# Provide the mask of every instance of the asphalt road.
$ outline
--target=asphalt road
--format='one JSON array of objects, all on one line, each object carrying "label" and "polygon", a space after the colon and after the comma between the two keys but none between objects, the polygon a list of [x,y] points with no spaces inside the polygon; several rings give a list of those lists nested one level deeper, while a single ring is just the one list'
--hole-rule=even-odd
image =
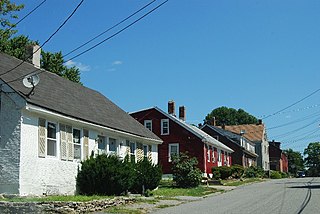
[{"label": "asphalt road", "polygon": [[239,187],[237,189],[215,196],[211,196],[198,201],[188,203],[177,206],[162,209],[153,213],[162,214],[189,214],[213,213],[218,214],[222,213],[231,214],[248,214],[252,213],[265,214],[280,214],[284,213],[293,214],[316,214],[320,213],[320,177],[316,178],[298,178],[288,179],[272,180],[260,183],[257,183]]}]

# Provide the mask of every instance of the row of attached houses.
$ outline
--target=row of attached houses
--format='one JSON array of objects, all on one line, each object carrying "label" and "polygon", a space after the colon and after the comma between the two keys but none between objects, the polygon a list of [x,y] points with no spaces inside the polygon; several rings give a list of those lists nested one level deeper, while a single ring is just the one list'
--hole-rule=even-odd
[{"label": "row of attached houses", "polygon": [[[74,194],[76,190],[75,179],[80,162],[92,154],[105,153],[118,155],[123,158],[128,154],[137,161],[146,158],[154,163],[158,163],[158,145],[162,143],[161,139],[134,119],[108,99],[98,92],[63,78],[53,73],[38,68],[39,61],[35,63],[36,67],[32,64],[17,59],[8,55],[0,53],[0,193],[27,195]],[[23,79],[30,73],[37,73],[40,81],[34,88],[28,88],[23,83]]]},{"label": "row of attached houses", "polygon": [[[129,115],[100,93],[96,91],[65,79],[55,74],[39,68],[39,63],[40,56],[34,56],[32,63],[28,63],[7,55],[0,52],[0,193],[27,195],[73,194],[76,190],[75,179],[78,167],[81,167],[81,161],[85,160],[92,154],[114,154],[122,158],[128,155],[136,161],[146,158],[155,164],[160,163],[165,175],[171,174],[172,160],[172,155],[184,152],[198,159],[198,166],[204,175],[211,175],[212,167],[225,166],[236,164],[244,167],[259,166],[265,170],[282,168],[286,166],[285,161],[281,162],[270,157],[271,165],[269,165],[269,152],[278,154],[279,145],[274,143],[269,145],[266,136],[265,127],[263,123],[246,125],[219,127],[207,124],[199,128],[185,122],[186,110],[184,106],[179,106],[179,117],[175,113],[175,105],[174,101],[169,101],[167,112],[155,107],[133,112]],[[35,75],[41,81],[31,88],[26,87],[25,82],[30,74]]]},{"label": "row of attached houses", "polygon": [[173,101],[168,102],[168,113],[156,107],[145,109],[131,113],[131,116],[144,125],[162,139],[163,143],[159,147],[159,163],[161,164],[164,174],[172,174],[171,167],[172,167],[171,160],[171,155],[183,152],[188,152],[189,155],[197,158],[199,169],[205,174],[211,174],[212,167],[217,166],[230,166],[232,163],[232,156],[233,150],[216,139],[195,126],[185,122],[185,107],[181,106],[179,109],[179,118],[176,117],[175,112],[175,105]]}]

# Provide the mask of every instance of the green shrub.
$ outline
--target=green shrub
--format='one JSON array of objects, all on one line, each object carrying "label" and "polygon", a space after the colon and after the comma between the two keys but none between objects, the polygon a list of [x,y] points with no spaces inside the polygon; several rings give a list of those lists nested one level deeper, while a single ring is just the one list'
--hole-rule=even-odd
[{"label": "green shrub", "polygon": [[283,172],[281,172],[281,177],[284,178],[288,178],[289,176],[287,173]]},{"label": "green shrub", "polygon": [[238,179],[242,177],[244,172],[244,170],[243,166],[237,165],[233,165],[232,167],[231,165],[232,178]]},{"label": "green shrub", "polygon": [[270,171],[270,178],[273,179],[281,179],[282,178],[280,173],[277,171]]},{"label": "green shrub", "polygon": [[143,193],[143,194],[147,192],[147,190],[152,190],[156,188],[159,184],[162,177],[162,171],[160,166],[158,165],[153,164],[149,161],[145,159],[135,164],[134,165],[134,180],[133,185],[131,189],[132,192]]},{"label": "green shrub", "polygon": [[116,156],[109,156],[102,154],[95,157],[91,156],[90,158],[82,162],[81,169],[78,169],[78,174],[76,178],[77,189],[79,194],[88,195],[118,195],[122,194],[128,190],[133,184],[134,172],[131,166],[128,162],[124,162]]},{"label": "green shrub", "polygon": [[178,187],[187,188],[196,187],[200,185],[202,177],[202,174],[199,168],[197,168],[198,160],[194,157],[190,157],[185,153],[179,153],[181,154],[172,157],[172,161],[173,181],[175,182]]},{"label": "green shrub", "polygon": [[217,180],[222,178],[221,177],[221,176],[219,167],[213,167],[212,170],[213,178]]},{"label": "green shrub", "polygon": [[219,167],[219,168],[221,176],[221,179],[227,179],[232,176],[232,171],[230,167],[226,166],[223,166]]},{"label": "green shrub", "polygon": [[261,167],[251,166],[247,168],[246,168],[244,172],[244,176],[247,178],[261,178],[265,177],[265,173],[263,169]]}]

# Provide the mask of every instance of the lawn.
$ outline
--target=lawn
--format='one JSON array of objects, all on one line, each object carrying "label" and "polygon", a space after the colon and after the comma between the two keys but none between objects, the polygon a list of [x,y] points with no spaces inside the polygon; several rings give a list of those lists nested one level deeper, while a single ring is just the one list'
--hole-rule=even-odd
[{"label": "lawn", "polygon": [[245,184],[257,182],[260,182],[264,181],[264,180],[260,178],[247,178],[249,179],[239,180],[222,180],[222,184],[226,186],[239,186]]},{"label": "lawn", "polygon": [[174,197],[177,196],[195,196],[199,197],[207,195],[212,193],[219,192],[216,189],[205,186],[200,186],[195,188],[191,188],[183,189],[185,188],[167,187],[161,187],[156,190],[153,191],[154,196]]},{"label": "lawn", "polygon": [[194,196],[199,197],[207,195],[213,193],[218,192],[218,190],[205,186],[201,186],[203,185],[193,188],[181,188],[175,187],[173,181],[171,180],[161,180],[160,184],[158,189],[153,191],[152,192],[154,196],[168,197],[183,196]]}]

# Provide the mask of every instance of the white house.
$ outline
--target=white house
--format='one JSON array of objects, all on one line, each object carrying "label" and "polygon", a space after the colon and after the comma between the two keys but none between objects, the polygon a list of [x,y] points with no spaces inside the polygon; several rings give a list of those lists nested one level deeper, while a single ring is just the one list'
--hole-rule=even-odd
[{"label": "white house", "polygon": [[[139,160],[146,157],[154,163],[158,163],[158,144],[162,144],[162,140],[105,97],[98,92],[63,78],[50,72],[38,68],[24,61],[18,68],[12,69],[21,63],[19,59],[0,53],[0,193],[26,195],[74,194],[76,189],[75,180],[80,162],[88,157],[92,153],[113,153],[123,157],[128,154]],[[37,73],[40,80],[34,89],[25,87],[23,83],[23,78],[30,73]]]}]

